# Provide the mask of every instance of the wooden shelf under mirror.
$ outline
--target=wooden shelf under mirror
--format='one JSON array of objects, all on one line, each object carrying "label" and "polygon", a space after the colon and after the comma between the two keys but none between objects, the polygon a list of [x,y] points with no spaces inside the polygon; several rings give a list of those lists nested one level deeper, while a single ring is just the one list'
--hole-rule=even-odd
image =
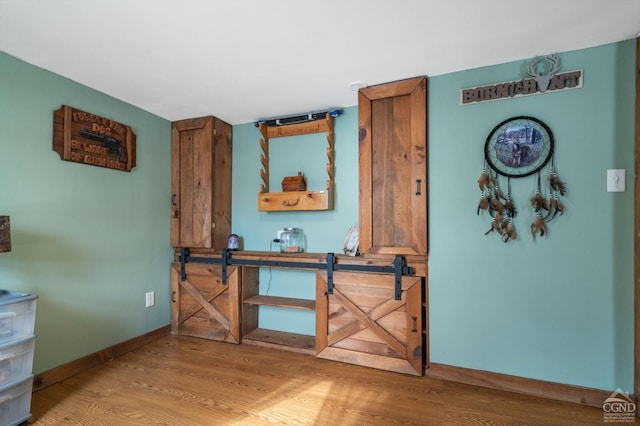
[{"label": "wooden shelf under mirror", "polygon": [[[267,126],[264,122],[258,125],[263,138],[259,139],[262,152],[260,159],[262,166],[260,175],[263,182],[258,195],[258,211],[300,211],[333,210],[334,166],[334,142],[333,119],[328,112],[324,119],[299,123],[276,126]],[[269,192],[269,140],[275,138],[311,134],[323,132],[327,133],[327,160],[326,169],[328,176],[325,190],[318,190],[275,192]]]}]

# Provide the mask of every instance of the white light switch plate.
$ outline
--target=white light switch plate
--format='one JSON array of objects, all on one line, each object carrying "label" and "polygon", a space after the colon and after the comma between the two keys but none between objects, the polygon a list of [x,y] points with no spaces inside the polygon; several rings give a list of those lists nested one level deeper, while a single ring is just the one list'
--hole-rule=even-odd
[{"label": "white light switch plate", "polygon": [[626,169],[608,169],[607,172],[607,192],[626,192]]}]

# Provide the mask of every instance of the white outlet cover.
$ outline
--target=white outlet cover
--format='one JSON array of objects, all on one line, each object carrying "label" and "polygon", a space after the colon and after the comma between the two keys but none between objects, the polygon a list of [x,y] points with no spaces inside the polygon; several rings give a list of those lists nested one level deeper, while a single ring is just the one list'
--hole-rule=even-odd
[{"label": "white outlet cover", "polygon": [[626,169],[608,169],[607,172],[607,192],[626,192]]},{"label": "white outlet cover", "polygon": [[146,307],[151,307],[155,305],[155,292],[151,291],[146,293]]}]

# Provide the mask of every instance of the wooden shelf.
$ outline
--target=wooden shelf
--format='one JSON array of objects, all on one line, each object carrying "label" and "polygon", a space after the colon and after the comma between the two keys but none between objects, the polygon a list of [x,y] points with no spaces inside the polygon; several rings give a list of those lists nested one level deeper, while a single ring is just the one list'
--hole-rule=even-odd
[{"label": "wooden shelf", "polygon": [[315,300],[293,298],[262,295],[258,295],[245,299],[243,303],[254,305],[261,305],[295,309],[315,311]]},{"label": "wooden shelf", "polygon": [[329,116],[328,112],[324,120],[319,120],[275,126],[268,126],[264,124],[260,124],[260,130],[267,139],[302,135],[326,132],[333,132],[333,127],[330,114]]},{"label": "wooden shelf", "polygon": [[258,328],[249,332],[242,337],[242,344],[249,344],[257,346],[273,348],[292,352],[315,355],[315,337],[307,335]]},{"label": "wooden shelf", "polygon": [[258,194],[258,211],[300,211],[333,210],[333,189],[318,191],[307,191],[267,192]]}]

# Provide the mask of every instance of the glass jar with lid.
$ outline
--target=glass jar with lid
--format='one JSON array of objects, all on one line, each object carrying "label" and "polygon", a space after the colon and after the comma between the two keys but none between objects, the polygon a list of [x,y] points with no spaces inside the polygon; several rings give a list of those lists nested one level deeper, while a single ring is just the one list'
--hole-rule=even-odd
[{"label": "glass jar with lid", "polygon": [[305,237],[303,232],[301,228],[285,228],[280,237],[280,253],[301,253],[305,251]]}]

